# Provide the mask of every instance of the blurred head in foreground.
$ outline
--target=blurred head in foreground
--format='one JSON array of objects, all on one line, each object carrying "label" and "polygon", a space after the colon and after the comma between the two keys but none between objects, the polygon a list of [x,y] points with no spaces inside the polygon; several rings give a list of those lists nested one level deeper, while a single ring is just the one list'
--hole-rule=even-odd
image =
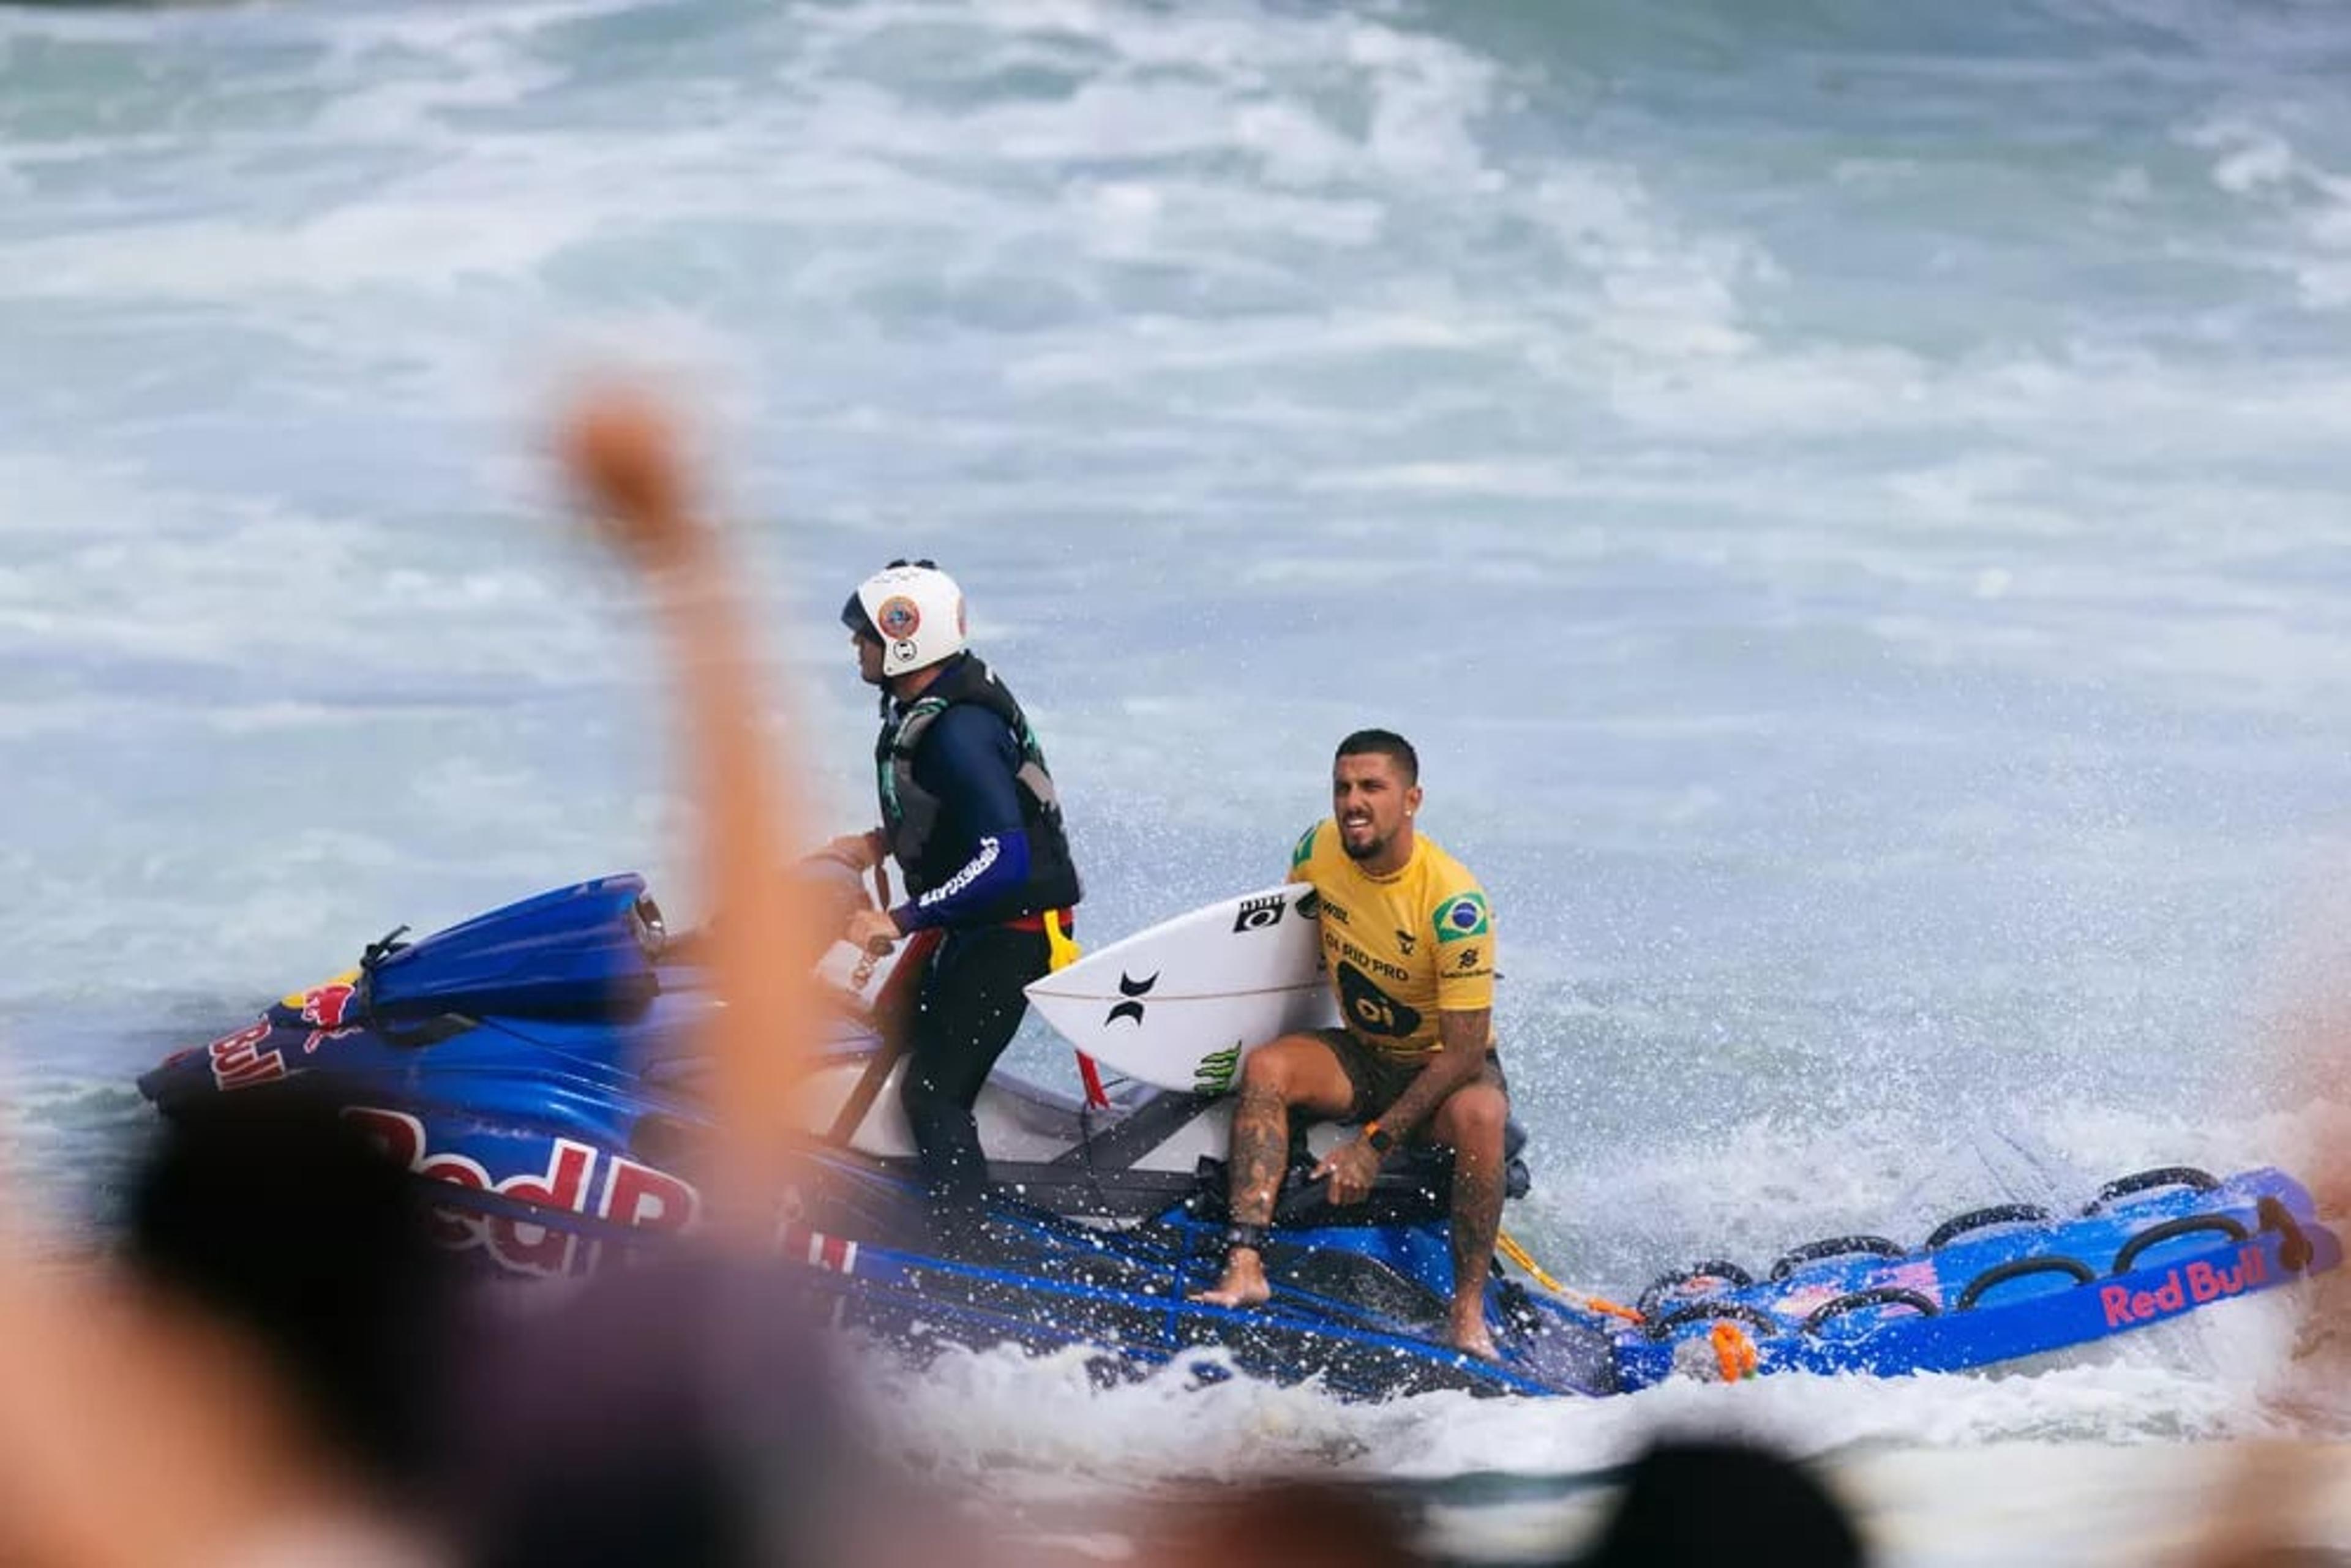
[{"label": "blurred head in foreground", "polygon": [[826,1375],[796,1279],[770,1263],[683,1249],[604,1270],[572,1300],[489,1325],[469,1348],[445,1465],[455,1531],[480,1568],[560,1562],[573,1568],[656,1563],[688,1567],[923,1560],[945,1546],[945,1536],[929,1531],[925,1552],[901,1559],[882,1549],[885,1535],[922,1525],[902,1480],[876,1460]]},{"label": "blurred head in foreground", "polygon": [[127,1210],[126,1259],[139,1278],[255,1342],[287,1384],[290,1398],[343,1463],[381,1487],[398,1491],[415,1482],[428,1458],[450,1299],[448,1259],[431,1243],[422,1186],[344,1115],[339,1097],[298,1082],[204,1102],[167,1124],[136,1175]]},{"label": "blurred head in foreground", "polygon": [[1583,1568],[1708,1568],[1759,1551],[1769,1561],[1805,1564],[1807,1568],[1858,1568],[1865,1560],[1860,1540],[1842,1506],[1804,1467],[1767,1450],[1730,1440],[1683,1439],[1658,1443],[1633,1465],[1625,1489],[1594,1545],[1578,1561]]}]

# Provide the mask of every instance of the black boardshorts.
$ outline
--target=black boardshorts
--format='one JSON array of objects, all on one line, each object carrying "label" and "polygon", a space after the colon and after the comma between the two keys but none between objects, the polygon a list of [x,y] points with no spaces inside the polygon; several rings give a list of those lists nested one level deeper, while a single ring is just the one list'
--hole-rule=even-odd
[{"label": "black boardshorts", "polygon": [[[1353,1099],[1346,1120],[1360,1123],[1375,1118],[1394,1103],[1425,1067],[1428,1059],[1398,1060],[1365,1046],[1346,1029],[1334,1027],[1312,1031],[1338,1061],[1352,1085]],[[1508,1085],[1497,1053],[1489,1048],[1480,1075],[1471,1082],[1489,1083],[1508,1094]]]}]

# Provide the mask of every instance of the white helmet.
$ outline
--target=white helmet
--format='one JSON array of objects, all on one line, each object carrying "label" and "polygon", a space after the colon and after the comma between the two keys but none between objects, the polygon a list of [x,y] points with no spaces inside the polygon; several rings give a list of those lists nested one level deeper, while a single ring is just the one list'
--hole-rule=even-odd
[{"label": "white helmet", "polygon": [[963,652],[967,645],[965,599],[956,582],[928,560],[908,561],[901,559],[863,581],[843,607],[841,620],[853,632],[880,641],[883,649],[882,674],[886,678],[925,669]]}]

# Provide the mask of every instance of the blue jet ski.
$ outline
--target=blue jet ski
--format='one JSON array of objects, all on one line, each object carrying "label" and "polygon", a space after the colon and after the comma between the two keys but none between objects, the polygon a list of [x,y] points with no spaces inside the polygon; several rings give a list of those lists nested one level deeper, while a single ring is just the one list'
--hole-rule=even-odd
[{"label": "blue jet ski", "polygon": [[[811,1136],[778,1203],[778,1244],[832,1319],[919,1353],[944,1344],[1092,1348],[1104,1375],[1139,1375],[1202,1351],[1198,1372],[1319,1384],[1342,1397],[1375,1398],[1447,1388],[1489,1394],[1597,1396],[1645,1387],[1681,1372],[1714,1376],[1792,1370],[1892,1374],[1982,1367],[2109,1336],[2335,1267],[2343,1252],[2300,1184],[2266,1167],[2221,1178],[2181,1166],[2142,1172],[2110,1184],[2078,1214],[2009,1203],[1956,1215],[1915,1245],[1877,1235],[1840,1236],[1792,1248],[1754,1272],[1720,1258],[1665,1271],[1623,1308],[1497,1271],[1487,1294],[1499,1362],[1462,1355],[1442,1341],[1450,1281],[1445,1152],[1421,1149],[1392,1160],[1366,1203],[1333,1208],[1304,1177],[1344,1130],[1321,1126],[1300,1138],[1266,1260],[1274,1299],[1239,1312],[1190,1301],[1220,1270],[1228,1102],[1132,1084],[1097,1103],[998,1071],[976,1107],[999,1194],[975,1222],[944,1231],[922,1205],[887,1048],[849,1011],[832,1022],[802,1096]],[[713,1003],[686,936],[673,938],[641,878],[622,874],[554,890],[408,944],[397,933],[365,948],[356,970],[276,1003],[250,1026],[171,1057],[139,1081],[162,1113],[308,1074],[326,1075],[384,1145],[433,1187],[444,1240],[500,1274],[575,1275],[693,1228],[702,1206],[690,1160],[709,1114],[693,1024]],[[1513,1142],[1511,1196],[1527,1186]]]}]

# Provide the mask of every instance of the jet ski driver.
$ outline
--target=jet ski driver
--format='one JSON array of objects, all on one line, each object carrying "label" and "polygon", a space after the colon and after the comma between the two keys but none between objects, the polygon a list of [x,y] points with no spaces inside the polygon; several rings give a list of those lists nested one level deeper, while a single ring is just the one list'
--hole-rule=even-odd
[{"label": "jet ski driver", "polygon": [[929,560],[896,560],[859,585],[841,609],[864,682],[882,689],[882,723],[874,751],[881,826],[831,841],[826,852],[864,872],[888,854],[899,863],[907,897],[891,910],[862,907],[849,917],[842,939],[862,949],[885,948],[905,936],[934,933],[901,961],[924,965],[911,1012],[901,1098],[936,1217],[950,1226],[973,1217],[987,1188],[987,1169],[973,1113],[977,1093],[1028,1009],[1024,988],[1051,967],[1050,920],[1065,934],[1082,890],[1064,831],[1058,796],[1035,732],[1011,692],[967,644],[966,600],[956,581]]}]

